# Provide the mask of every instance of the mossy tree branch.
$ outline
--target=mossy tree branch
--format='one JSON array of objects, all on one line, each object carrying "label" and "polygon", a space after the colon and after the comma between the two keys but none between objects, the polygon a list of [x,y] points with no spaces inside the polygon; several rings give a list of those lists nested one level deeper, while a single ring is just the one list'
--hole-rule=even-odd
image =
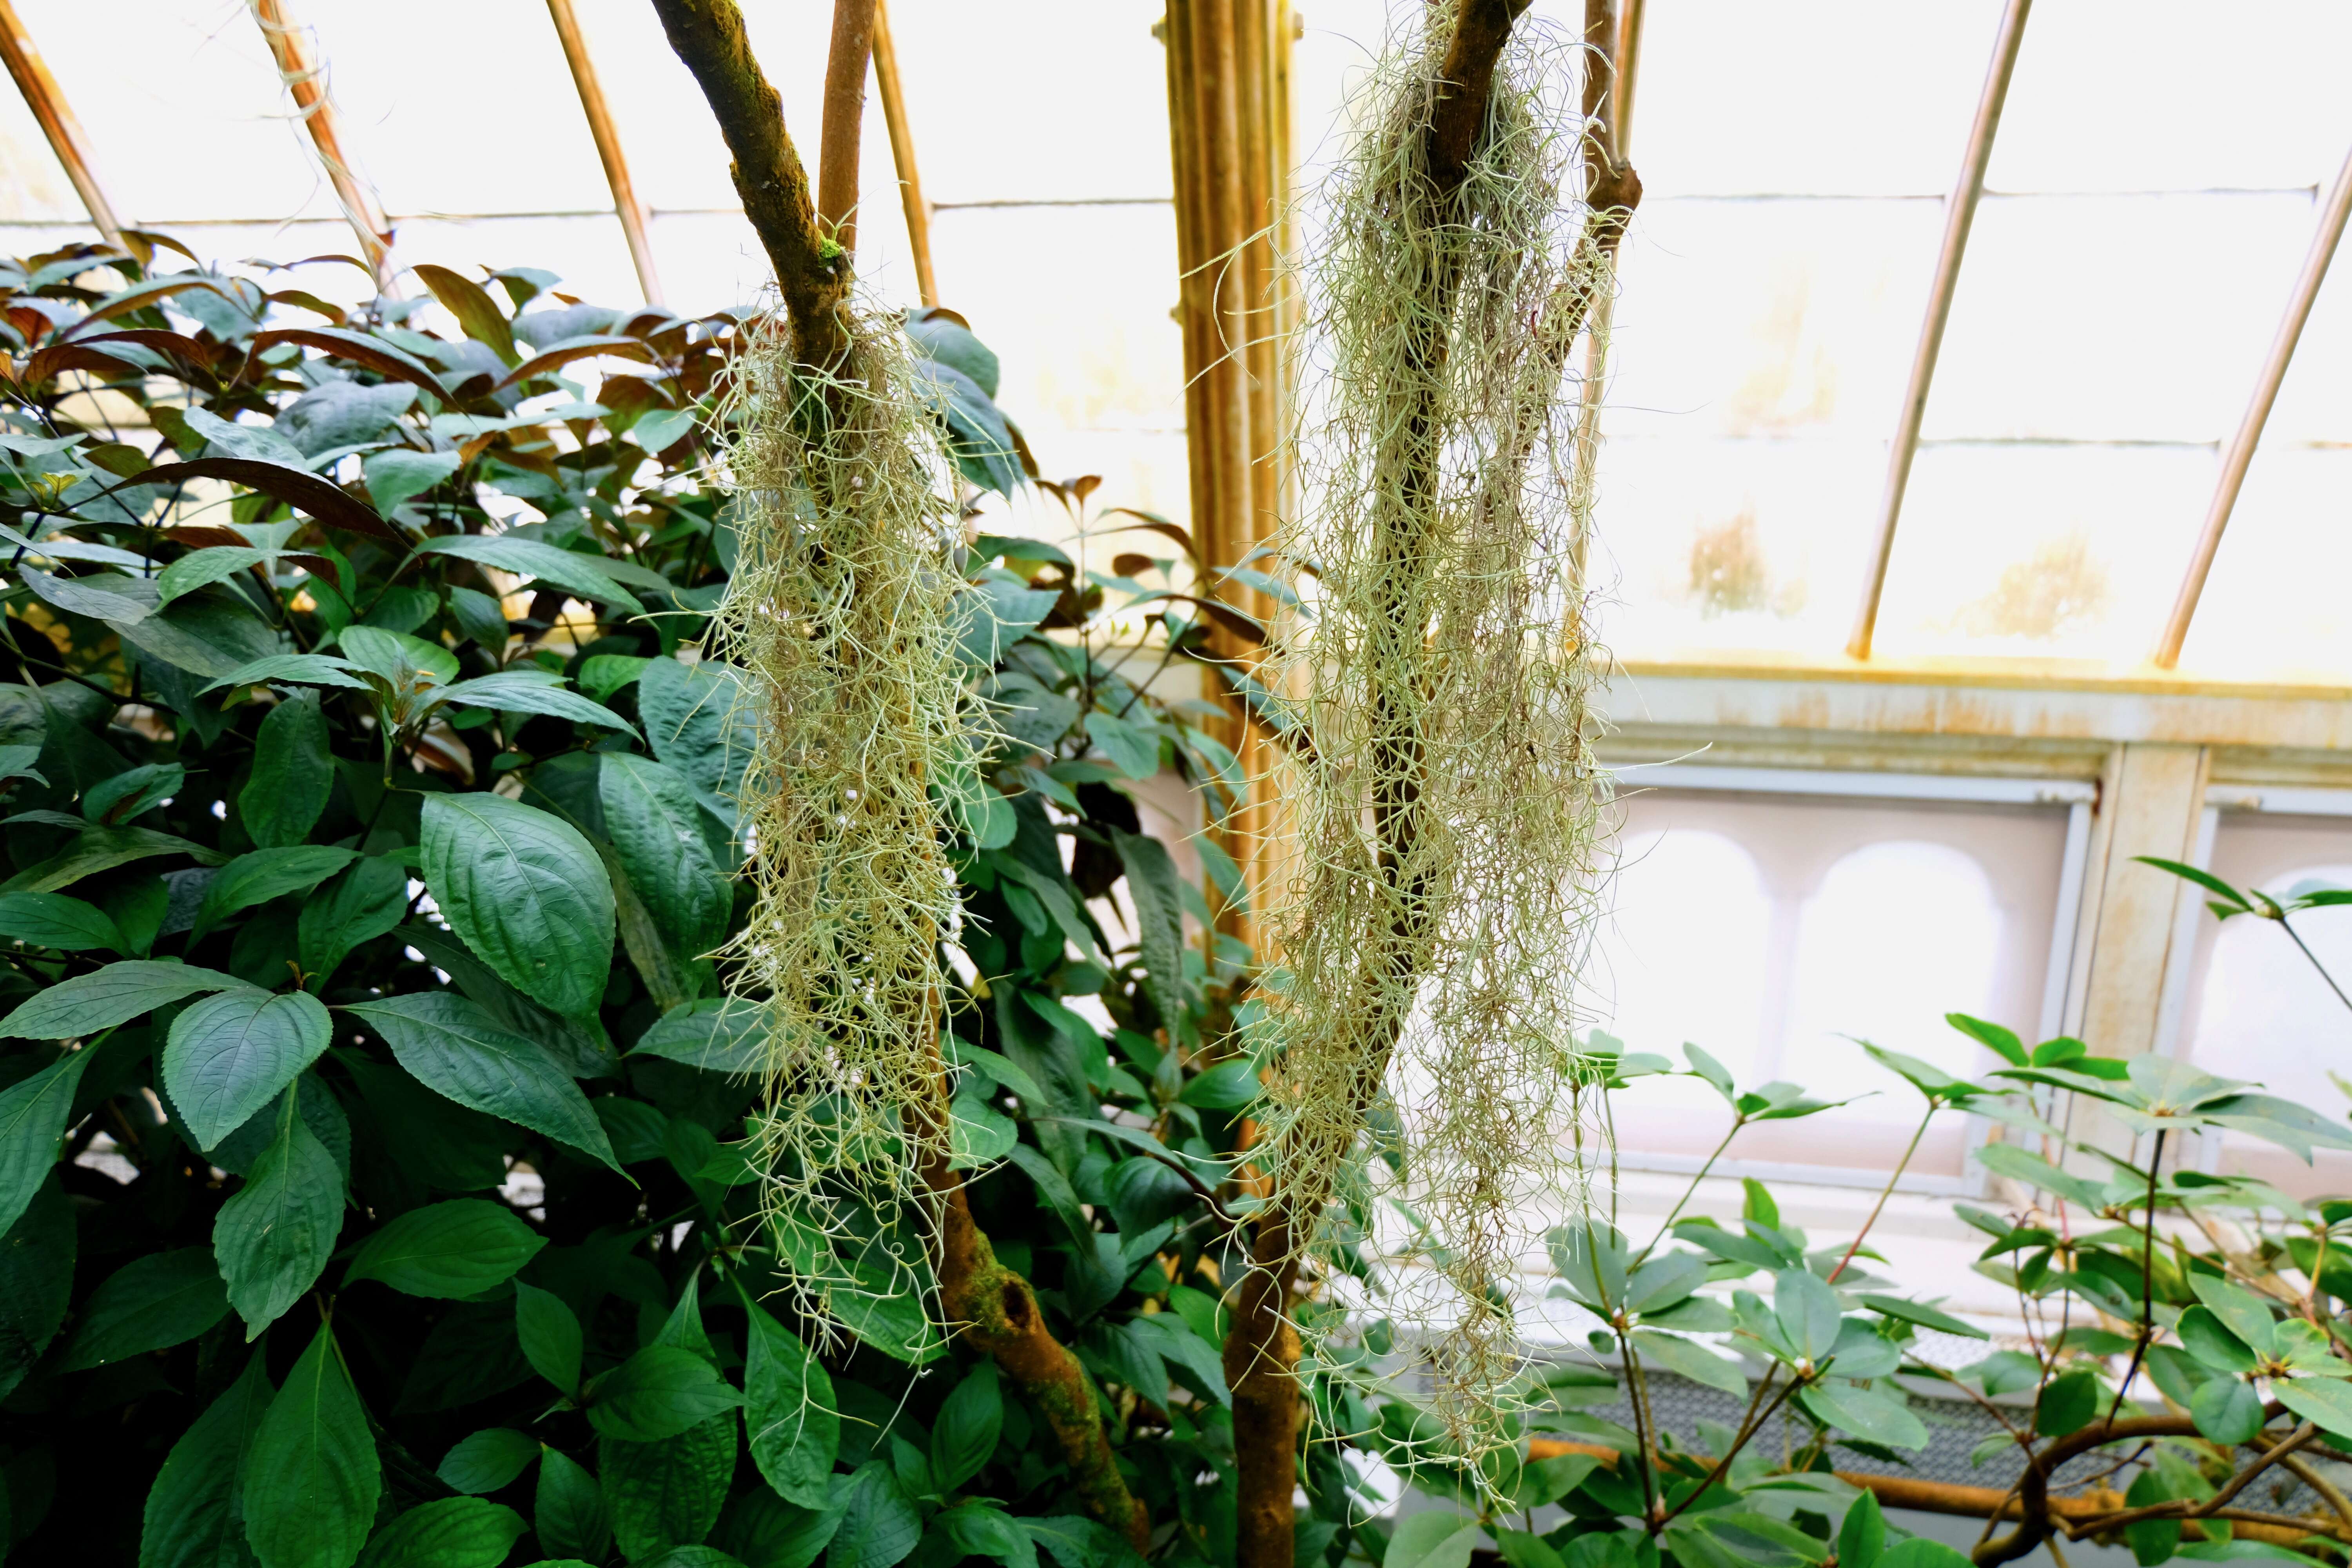
[{"label": "mossy tree branch", "polygon": [[[768,81],[751,48],[741,13],[733,0],[651,0],[676,53],[695,77],[714,113],[732,159],[730,174],[777,277],[801,361],[830,371],[847,354],[851,338],[844,312],[851,278],[850,257],[823,231],[802,161],[784,124],[780,96]],[[852,161],[850,199],[855,200],[855,164]],[[865,60],[857,64],[861,85]]]},{"label": "mossy tree branch", "polygon": [[[1240,1286],[1223,1359],[1234,1398],[1241,1568],[1293,1568],[1300,1341],[1289,1314],[1300,1258],[1328,1192],[1306,1189],[1268,1205],[1255,1221],[1251,1268]],[[1413,590],[1415,563],[1425,554],[1416,520],[1425,517],[1438,489],[1442,384],[1460,284],[1459,268],[1440,264],[1424,274],[1404,379],[1420,391],[1375,459],[1387,476],[1374,517],[1382,552],[1395,568],[1373,575],[1396,586],[1380,635],[1417,641],[1426,618]],[[1398,911],[1380,952],[1365,954],[1363,1008],[1392,1049],[1407,1016],[1396,999],[1408,995],[1429,936],[1430,904],[1412,855],[1419,831],[1421,742],[1411,701],[1375,690],[1371,721],[1372,771],[1381,780],[1372,812],[1379,876],[1399,884],[1391,906]],[[1461,0],[1423,134],[1417,189],[1398,191],[1396,201],[1431,212],[1435,223],[1463,222],[1462,190],[1489,124],[1494,85],[1503,48],[1531,0]],[[1613,254],[1640,192],[1640,181],[1608,146],[1598,147],[1583,246]],[[1559,372],[1597,297],[1596,287],[1566,288],[1548,301],[1541,337],[1544,354]],[[1377,1098],[1390,1052],[1385,1052],[1349,1086],[1359,1124]],[[1531,416],[1511,437],[1523,462],[1544,422]]]},{"label": "mossy tree branch", "polygon": [[[780,98],[758,66],[735,0],[652,0],[673,47],[701,86],[733,158],[730,174],[776,273],[799,362],[831,374],[847,369],[856,342],[847,307],[852,275],[848,220],[856,202],[859,128],[875,0],[837,0],[828,74],[821,182],[824,212],[813,201],[806,172],[783,122]],[[944,1314],[967,1342],[992,1358],[1057,1436],[1084,1506],[1141,1551],[1149,1544],[1149,1515],[1127,1487],[1110,1449],[1094,1387],[1076,1358],[1054,1338],[1029,1282],[1000,1263],[971,1216],[961,1177],[936,1153],[926,1159],[919,1176],[938,1202],[937,1274]],[[930,1102],[905,1108],[910,1120],[931,1120],[936,1137],[918,1140],[929,1149],[944,1149],[949,1089],[945,1068],[933,1054]],[[929,1008],[935,1035],[940,1015],[936,995]],[[839,433],[855,441],[867,433],[848,428]]]}]

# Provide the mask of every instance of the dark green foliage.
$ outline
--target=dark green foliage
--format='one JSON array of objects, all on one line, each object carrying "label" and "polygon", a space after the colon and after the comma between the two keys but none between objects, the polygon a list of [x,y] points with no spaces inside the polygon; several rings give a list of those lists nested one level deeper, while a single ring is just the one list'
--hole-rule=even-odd
[{"label": "dark green foliage", "polygon": [[[736,553],[723,495],[704,487],[709,426],[741,320],[563,305],[527,269],[484,287],[427,268],[462,331],[415,301],[381,300],[320,326],[315,304],[205,268],[153,278],[120,255],[71,251],[0,265],[1,331],[21,379],[0,386],[0,1461],[20,1502],[0,1536],[13,1561],[203,1568],[554,1561],[947,1568],[961,1556],[1115,1568],[1126,1548],[1085,1520],[1046,1425],[990,1363],[935,1343],[924,1373],[897,1356],[924,1336],[913,1302],[842,1303],[850,1331],[777,1312],[748,1140],[763,1051],[756,1006],[726,1007],[724,943],[741,926],[734,803],[749,752],[734,669],[701,646]],[[983,536],[961,560],[983,645],[969,673],[1012,738],[956,791],[965,934],[947,1044],[973,1213],[1098,1380],[1115,1444],[1173,1563],[1230,1562],[1232,1435],[1214,1338],[1223,1224],[1210,1205],[1255,1079],[1245,1061],[1217,1065],[1248,955],[1200,931],[1208,906],[1125,792],[1169,768],[1221,812],[1236,778],[1201,708],[1141,691],[1156,658],[1108,630],[1106,581],[1182,654],[1206,636],[1178,598],[1082,571],[1055,545]],[[1024,483],[986,349],[945,318],[916,322],[957,461],[980,484]],[[592,334],[609,353],[509,378],[500,342],[548,345]],[[66,374],[111,389],[97,410]],[[1046,490],[1082,512],[1084,480]]]}]

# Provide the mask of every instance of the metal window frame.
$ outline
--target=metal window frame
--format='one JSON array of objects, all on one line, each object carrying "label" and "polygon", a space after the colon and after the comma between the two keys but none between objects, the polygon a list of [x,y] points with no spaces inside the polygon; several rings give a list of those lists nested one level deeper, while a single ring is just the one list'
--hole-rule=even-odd
[{"label": "metal window frame", "polygon": [[[2066,808],[2067,821],[2051,931],[2039,1027],[2041,1039],[2059,1034],[2075,957],[2076,938],[2090,857],[2092,816],[2098,787],[2088,781],[2024,776],[1928,774],[1896,772],[1733,766],[1669,762],[1622,765],[1614,770],[1621,790],[1739,794],[1845,800]],[[1875,1188],[1885,1184],[1885,1171],[1732,1157],[1716,1161],[1710,1175],[1836,1187]],[[1959,1176],[1909,1173],[1895,1184],[1895,1191],[1935,1196],[1981,1196],[1989,1180],[1981,1168],[1967,1165],[1967,1154],[1990,1141],[1990,1121],[1969,1113]],[[1706,1164],[1703,1157],[1619,1150],[1614,1156],[1620,1169],[1674,1174],[1695,1174]],[[2345,791],[2344,815],[2352,816],[2352,791]]]}]

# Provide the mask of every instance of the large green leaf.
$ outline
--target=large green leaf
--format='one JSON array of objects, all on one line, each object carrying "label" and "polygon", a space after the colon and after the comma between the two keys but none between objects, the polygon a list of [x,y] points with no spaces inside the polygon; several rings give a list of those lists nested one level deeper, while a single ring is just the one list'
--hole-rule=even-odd
[{"label": "large green leaf", "polygon": [[455,534],[430,539],[417,545],[417,554],[439,553],[540,580],[583,598],[603,602],[635,616],[643,613],[644,606],[604,571],[598,560],[540,541],[506,535]]},{"label": "large green leaf", "polygon": [[229,1310],[225,1286],[211,1248],[196,1247],[147,1254],[120,1268],[97,1289],[81,1310],[73,1337],[57,1368],[61,1372],[83,1370],[182,1343],[211,1329]]},{"label": "large green leaf", "polygon": [[1806,1386],[1798,1394],[1799,1402],[1819,1420],[1871,1441],[1915,1450],[1924,1447],[1929,1439],[1927,1428],[1897,1396],[1830,1378]]},{"label": "large green leaf", "polygon": [[185,856],[205,866],[220,866],[227,858],[220,852],[171,834],[135,826],[86,827],[66,848],[18,872],[0,888],[0,892],[58,890],[104,870],[142,859],[168,856]]},{"label": "large green leaf", "polygon": [[605,752],[599,758],[598,790],[606,836],[671,952],[681,963],[690,963],[724,942],[731,912],[731,892],[727,875],[712,857],[701,826],[703,813],[688,778],[662,763],[621,752]]},{"label": "large green leaf", "polygon": [[828,1552],[828,1568],[893,1568],[907,1558],[921,1538],[920,1514],[905,1495],[891,1469],[879,1460],[869,1460],[848,1478],[844,1489],[845,1510]]},{"label": "large green leaf", "polygon": [[595,1010],[610,975],[615,917],[612,886],[593,848],[578,832],[550,814],[488,793],[429,795],[422,817],[424,878],[446,920],[474,952],[509,984],[562,1015],[584,1015]]},{"label": "large green leaf", "polygon": [[557,1449],[542,1447],[533,1510],[533,1531],[543,1552],[595,1563],[604,1559],[612,1540],[611,1514],[601,1486],[584,1468]]},{"label": "large green leaf", "polygon": [[1642,1360],[1701,1384],[1743,1398],[1748,1394],[1748,1382],[1740,1368],[1695,1342],[1645,1329],[1633,1331],[1632,1341]]},{"label": "large green leaf", "polygon": [[42,1186],[57,1161],[76,1089],[95,1052],[78,1050],[0,1093],[0,1231],[13,1227]]},{"label": "large green leaf", "polygon": [[747,1298],[750,1330],[744,1384],[748,1397],[746,1417],[752,1460],[777,1493],[786,1500],[814,1509],[824,1508],[830,1500],[830,1480],[839,1447],[840,1421],[829,1374],[795,1334]]},{"label": "large green leaf", "polygon": [[307,986],[320,989],[346,956],[358,946],[397,927],[406,914],[409,897],[407,867],[397,854],[365,857],[346,867],[304,902],[298,921],[298,953]]},{"label": "large green leaf", "polygon": [[563,687],[559,679],[534,670],[514,669],[458,682],[436,694],[441,702],[458,707],[472,707],[499,711],[551,716],[637,734],[635,727],[607,708]]},{"label": "large green leaf", "polygon": [[[74,1206],[54,1172],[40,1184],[32,1201],[0,1237],[0,1398],[5,1398],[39,1359],[64,1322],[74,1283],[77,1237]],[[99,1304],[96,1298],[84,1312],[84,1323]]]},{"label": "large green leaf", "polygon": [[2331,1377],[2302,1375],[2273,1380],[2272,1394],[2289,1410],[2321,1427],[2334,1443],[2342,1441],[2345,1434],[2352,1433],[2352,1384]]},{"label": "large green leaf", "polygon": [[983,1360],[977,1363],[942,1404],[931,1434],[930,1458],[933,1479],[940,1488],[951,1490],[961,1488],[980,1471],[996,1450],[1003,1426],[1003,1401],[994,1362]]},{"label": "large green leaf", "polygon": [[362,1279],[375,1279],[413,1296],[444,1299],[474,1298],[509,1279],[547,1243],[507,1206],[483,1199],[456,1199],[401,1214],[361,1244],[345,1275],[345,1287]]},{"label": "large green leaf", "polygon": [[0,894],[0,935],[36,946],[68,952],[104,949],[127,954],[130,944],[113,921],[99,909],[80,900],[56,893],[15,892]]},{"label": "large green leaf", "polygon": [[381,1489],[381,1469],[369,1420],[329,1326],[321,1325],[265,1414],[247,1454],[240,1489],[247,1537],[263,1568],[349,1568],[357,1560],[373,1522]]},{"label": "large green leaf", "polygon": [[239,816],[255,844],[265,847],[300,845],[326,806],[335,776],[322,708],[315,693],[307,693],[279,702],[265,716],[257,736],[251,775],[238,800]]},{"label": "large green leaf", "polygon": [[824,1551],[843,1517],[837,1506],[814,1510],[783,1501],[766,1488],[752,1488],[738,1494],[725,1510],[713,1542],[752,1568],[809,1568]]},{"label": "large green leaf", "polygon": [[541,1047],[499,1029],[479,1005],[450,992],[434,992],[389,997],[348,1007],[383,1037],[403,1066],[420,1081],[457,1103],[537,1131],[620,1170],[604,1129],[574,1080]]},{"label": "large green leaf", "polygon": [[312,1286],[331,1256],[343,1217],[344,1183],[331,1154],[296,1111],[296,1098],[290,1092],[281,1097],[278,1134],[247,1177],[244,1187],[224,1203],[214,1223],[214,1247],[230,1302],[247,1324],[249,1341],[279,1317]]},{"label": "large green leaf", "polygon": [[0,1036],[62,1040],[89,1035],[131,1020],[155,1008],[201,992],[255,989],[245,981],[205,968],[158,960],[128,960],[53,984],[19,1005],[0,1022]]},{"label": "large green leaf", "polygon": [[146,1497],[139,1568],[242,1568],[255,1561],[246,1537],[240,1483],[245,1462],[274,1396],[266,1371],[266,1352],[252,1353],[241,1376],[193,1423],[173,1447]]},{"label": "large green leaf", "polygon": [[657,659],[646,667],[638,679],[638,704],[646,736],[657,758],[684,774],[706,800],[731,820],[724,802],[736,795],[751,752],[756,713],[741,698],[740,673],[735,667],[706,661],[688,666],[673,659]]},{"label": "large green leaf", "polygon": [[552,1293],[518,1280],[515,1289],[516,1333],[523,1353],[532,1367],[567,1397],[576,1395],[580,1385],[583,1348],[583,1331],[572,1308]]},{"label": "large green leaf", "polygon": [[288,1087],[330,1044],[333,1026],[323,1005],[307,993],[271,994],[242,988],[204,998],[181,1013],[172,1025],[163,1060],[163,1084],[198,1147],[209,1149],[236,1131]]},{"label": "large green leaf", "polygon": [[1182,1034],[1185,1022],[1181,883],[1168,850],[1157,839],[1113,829],[1109,835],[1125,871],[1136,912],[1139,957],[1146,972],[1144,987],[1173,1039]]},{"label": "large green leaf", "polygon": [[656,1343],[641,1349],[622,1364],[596,1379],[588,1389],[585,1408],[592,1424],[605,1436],[628,1442],[650,1443],[673,1436],[744,1402],[743,1394],[724,1382],[705,1357],[681,1346]]},{"label": "large green leaf", "polygon": [[460,1496],[423,1502],[400,1514],[370,1539],[361,1561],[362,1568],[499,1568],[528,1527],[516,1510],[478,1497]]},{"label": "large green leaf", "polygon": [[190,933],[190,943],[197,942],[219,921],[245,909],[291,893],[306,891],[342,869],[357,858],[357,850],[347,847],[303,844],[256,850],[230,860],[207,885]]},{"label": "large green leaf", "polygon": [[660,1057],[714,1072],[733,1075],[763,1071],[768,1062],[767,1011],[757,1004],[735,998],[706,998],[670,1010],[646,1028],[631,1051],[632,1056]]},{"label": "large green leaf", "polygon": [[[730,1409],[658,1442],[633,1442],[606,1436],[598,1446],[599,1468],[614,1532],[623,1552],[634,1562],[650,1558],[674,1547],[698,1544],[707,1539],[725,1503],[737,1457],[736,1415]],[[699,1361],[689,1351],[677,1350],[676,1353]]]}]

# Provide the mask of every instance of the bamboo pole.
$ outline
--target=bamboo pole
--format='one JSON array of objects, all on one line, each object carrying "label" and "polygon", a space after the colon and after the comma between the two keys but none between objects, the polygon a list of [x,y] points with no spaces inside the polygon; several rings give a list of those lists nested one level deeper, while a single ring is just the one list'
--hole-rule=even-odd
[{"label": "bamboo pole", "polygon": [[[1642,0],[1629,0],[1621,16],[1615,0],[1586,0],[1584,42],[1587,48],[1582,101],[1594,177],[1589,198],[1614,186],[1614,176],[1629,166],[1629,133],[1643,8]],[[1603,289],[1589,308],[1584,370],[1579,390],[1578,448],[1590,451],[1599,440],[1599,417],[1605,392],[1606,348],[1613,324],[1614,287]],[[1591,541],[1581,529],[1572,542],[1571,562],[1576,582],[1584,583]]]},{"label": "bamboo pole", "polygon": [[923,194],[886,0],[875,0],[871,43],[875,74],[891,145],[921,305],[931,308],[939,303],[929,234],[930,207]]},{"label": "bamboo pole", "polygon": [[864,98],[879,0],[835,0],[824,87],[820,133],[817,213],[832,239],[846,254],[854,258]]},{"label": "bamboo pole", "polygon": [[1846,651],[1854,659],[1869,659],[1895,535],[1958,276],[2032,1],[2009,0],[1965,151],[1960,174],[1947,205],[1947,223],[1915,359],[1898,417],[1871,558],[1865,572],[1863,596]]},{"label": "bamboo pole", "polygon": [[623,149],[571,0],[548,0],[548,5],[595,144],[646,304],[663,305],[664,299],[649,239],[647,212],[635,190]]},{"label": "bamboo pole", "polygon": [[2158,668],[2176,668],[2192,619],[2257,447],[2322,285],[2352,214],[2352,152],[2347,156],[2322,208],[2321,218],[2245,413],[2223,458],[2221,473],[2190,563],[2151,659]]},{"label": "bamboo pole", "polygon": [[354,231],[380,293],[391,292],[393,227],[374,193],[361,177],[344,152],[338,110],[327,92],[324,69],[313,55],[309,34],[289,16],[284,0],[248,0],[248,6],[269,46],[282,81],[290,92],[346,217]]},{"label": "bamboo pole", "polygon": [[86,136],[9,0],[0,0],[0,57],[95,226],[111,246],[127,250],[124,227],[97,178]]}]

